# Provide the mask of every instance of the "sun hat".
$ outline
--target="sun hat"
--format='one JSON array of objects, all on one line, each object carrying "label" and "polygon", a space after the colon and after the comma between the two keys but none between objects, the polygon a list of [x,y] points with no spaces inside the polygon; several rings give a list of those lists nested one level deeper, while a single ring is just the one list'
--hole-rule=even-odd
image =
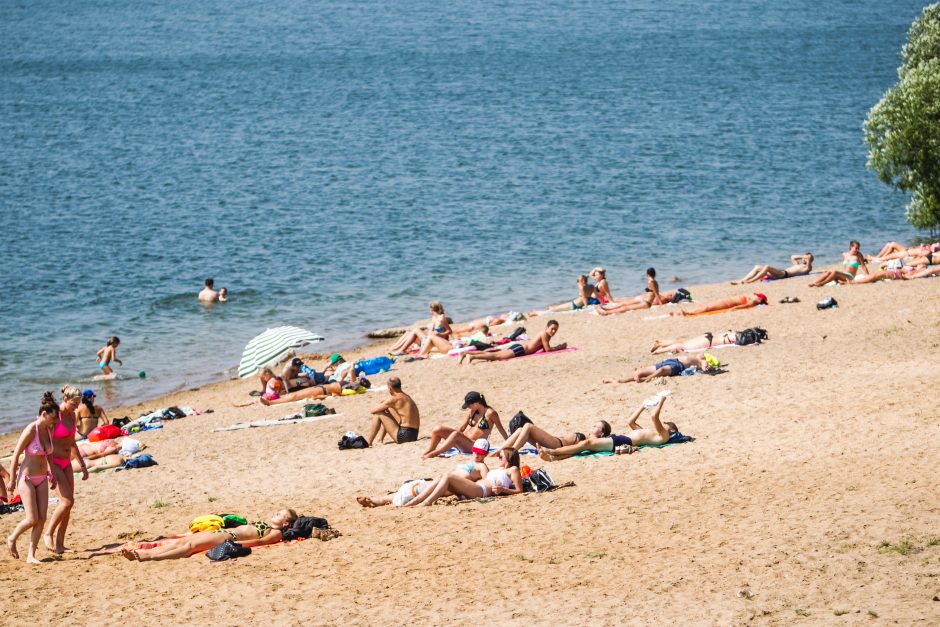
[{"label": "sun hat", "polygon": [[474,454],[483,455],[487,455],[489,452],[489,448],[490,448],[488,440],[484,438],[480,438],[475,441],[471,449]]},{"label": "sun hat", "polygon": [[479,393],[475,391],[471,391],[466,394],[464,398],[464,402],[462,406],[463,409],[467,409],[471,404],[483,402],[483,396]]},{"label": "sun hat", "polygon": [[330,363],[331,364],[335,364],[339,361],[343,359],[341,355],[337,353],[332,353],[329,359]]}]

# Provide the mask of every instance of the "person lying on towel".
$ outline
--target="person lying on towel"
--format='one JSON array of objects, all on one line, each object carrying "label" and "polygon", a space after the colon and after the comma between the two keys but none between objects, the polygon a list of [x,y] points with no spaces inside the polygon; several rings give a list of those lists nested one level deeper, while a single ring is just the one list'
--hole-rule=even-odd
[{"label": "person lying on towel", "polygon": [[658,377],[679,376],[685,370],[694,366],[703,372],[707,372],[721,363],[715,357],[707,353],[699,355],[683,355],[673,358],[667,359],[652,366],[637,369],[630,377],[619,379],[606,378],[601,381],[606,384],[635,382],[642,383]]},{"label": "person lying on towel", "polygon": [[473,352],[463,353],[458,361],[458,365],[471,364],[475,361],[487,361],[506,360],[532,354],[543,351],[547,353],[567,349],[567,343],[551,346],[551,340],[559,329],[559,323],[555,320],[549,320],[544,331],[538,336],[523,343],[510,344],[507,348],[495,351]]},{"label": "person lying on towel", "polygon": [[609,423],[603,421],[605,435],[601,437],[589,437],[582,442],[554,449],[538,447],[541,459],[548,461],[561,461],[585,451],[596,452],[632,453],[640,445],[660,445],[679,440],[689,440],[680,434],[676,424],[672,422],[661,422],[660,415],[666,396],[661,396],[651,415],[653,428],[643,428],[636,422],[646,407],[641,405],[630,418],[629,424],[631,431],[624,435],[612,435]]}]

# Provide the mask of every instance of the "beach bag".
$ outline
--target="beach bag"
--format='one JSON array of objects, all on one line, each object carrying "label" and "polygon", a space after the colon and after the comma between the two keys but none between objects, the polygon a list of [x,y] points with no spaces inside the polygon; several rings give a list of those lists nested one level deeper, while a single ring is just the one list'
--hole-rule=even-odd
[{"label": "beach bag", "polygon": [[126,425],[131,421],[129,417],[125,416],[124,417],[115,419],[111,421],[112,425],[118,428],[120,428]]},{"label": "beach bag", "polygon": [[768,338],[766,330],[756,327],[745,329],[736,333],[735,344],[743,346],[744,345],[759,343]]},{"label": "beach bag", "polygon": [[302,516],[297,519],[290,528],[284,531],[281,538],[285,541],[295,540],[300,538],[309,539],[315,529],[329,529],[329,524],[326,519],[315,517],[306,517]]},{"label": "beach bag", "polygon": [[190,521],[188,528],[190,532],[195,533],[203,531],[217,531],[223,528],[224,524],[224,520],[220,516],[213,514],[200,516]]},{"label": "beach bag", "polygon": [[223,528],[227,529],[248,524],[248,522],[246,518],[237,515],[229,514],[217,514],[222,519],[223,523]]},{"label": "beach bag", "polygon": [[691,293],[687,289],[683,288],[677,289],[672,302],[677,303],[684,301],[692,301]]},{"label": "beach bag", "polygon": [[207,552],[207,557],[212,561],[223,561],[246,556],[251,553],[251,548],[243,546],[231,540],[227,540],[220,544],[214,547]]},{"label": "beach bag", "polygon": [[522,480],[524,492],[544,492],[555,488],[556,484],[544,468],[539,468],[530,474]]},{"label": "beach bag", "polygon": [[312,403],[304,406],[304,417],[316,417],[324,415],[327,413],[328,408],[324,405],[320,403]]},{"label": "beach bag", "polygon": [[100,426],[94,429],[88,434],[87,439],[91,442],[97,442],[103,440],[122,437],[128,435],[124,431],[113,425],[109,424]]},{"label": "beach bag", "polygon": [[510,434],[512,434],[523,426],[524,424],[533,422],[521,411],[518,411],[509,422],[509,430]]},{"label": "beach bag", "polygon": [[123,466],[124,469],[133,469],[144,468],[156,465],[158,465],[157,463],[150,454],[143,454],[126,460]]},{"label": "beach bag", "polygon": [[338,444],[338,448],[341,450],[356,449],[364,449],[369,447],[368,443],[363,436],[355,434],[350,432],[351,433],[344,434]]}]

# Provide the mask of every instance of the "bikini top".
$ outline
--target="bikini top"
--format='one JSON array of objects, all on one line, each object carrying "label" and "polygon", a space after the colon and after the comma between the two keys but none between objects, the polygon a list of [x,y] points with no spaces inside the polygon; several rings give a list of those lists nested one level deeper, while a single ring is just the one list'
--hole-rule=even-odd
[{"label": "bikini top", "polygon": [[468,423],[468,427],[477,427],[480,429],[485,431],[490,429],[491,427],[486,418],[484,410],[483,414],[477,422],[473,422],[472,418]]},{"label": "bikini top", "polygon": [[38,422],[37,422],[34,436],[31,442],[26,446],[25,453],[28,455],[41,457],[45,457],[52,453],[51,451],[46,449],[43,445],[41,441],[39,430]]},{"label": "bikini top", "polygon": [[73,417],[73,426],[70,432],[65,426],[60,415],[58,424],[56,426],[53,432],[53,438],[60,439],[70,437],[75,435],[77,431],[77,425]]}]

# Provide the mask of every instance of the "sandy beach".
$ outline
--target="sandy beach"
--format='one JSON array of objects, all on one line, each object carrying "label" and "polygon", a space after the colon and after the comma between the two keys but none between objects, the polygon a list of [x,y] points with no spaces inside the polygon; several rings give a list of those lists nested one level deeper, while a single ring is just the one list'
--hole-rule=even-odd
[{"label": "sandy beach", "polygon": [[[691,286],[696,302],[756,291],[767,293],[771,306],[696,318],[657,317],[673,307],[600,318],[589,313],[561,314],[557,340],[578,347],[576,352],[459,367],[452,358],[397,365],[393,370],[422,410],[421,439],[415,443],[340,452],[335,444],[346,431],[366,432],[369,409],[384,393],[326,399],[341,415],[314,423],[213,433],[215,427],[293,413],[303,405],[237,407],[257,380],[223,382],[127,408],[107,408],[112,418],[172,405],[190,405],[204,412],[139,436],[160,465],[148,469],[99,473],[78,484],[65,556],[33,567],[6,557],[0,561],[5,623],[292,624],[465,624],[482,620],[497,624],[940,624],[940,474],[936,458],[940,448],[935,387],[940,371],[940,279],[810,289],[805,277],[746,286]],[[546,463],[529,454],[522,462],[576,485],[553,492],[412,509],[359,507],[354,497],[394,491],[404,479],[435,476],[455,466],[455,459],[419,459],[435,424],[458,425],[464,393],[478,389],[506,422],[520,409],[551,432],[587,431],[595,419],[609,419],[616,433],[626,429],[626,418],[643,400],[664,389],[672,390],[662,415],[696,441],[627,455]],[[184,532],[190,519],[211,512],[232,512],[257,520],[284,506],[328,519],[343,537],[262,548],[235,562],[212,564],[204,557],[140,564],[114,556],[92,557],[94,550],[131,540]],[[714,376],[677,377],[646,384],[602,385],[599,381],[663,359],[648,354],[652,340],[751,327],[766,328],[771,339],[762,345],[715,349],[728,372]],[[1,532],[7,536],[23,514],[0,516]],[[388,342],[363,348],[346,358],[379,355]],[[839,308],[818,312],[814,303],[832,294]],[[543,329],[546,317],[524,322],[530,335]],[[778,304],[787,295],[802,302]],[[372,378],[380,386],[389,374]]]}]

